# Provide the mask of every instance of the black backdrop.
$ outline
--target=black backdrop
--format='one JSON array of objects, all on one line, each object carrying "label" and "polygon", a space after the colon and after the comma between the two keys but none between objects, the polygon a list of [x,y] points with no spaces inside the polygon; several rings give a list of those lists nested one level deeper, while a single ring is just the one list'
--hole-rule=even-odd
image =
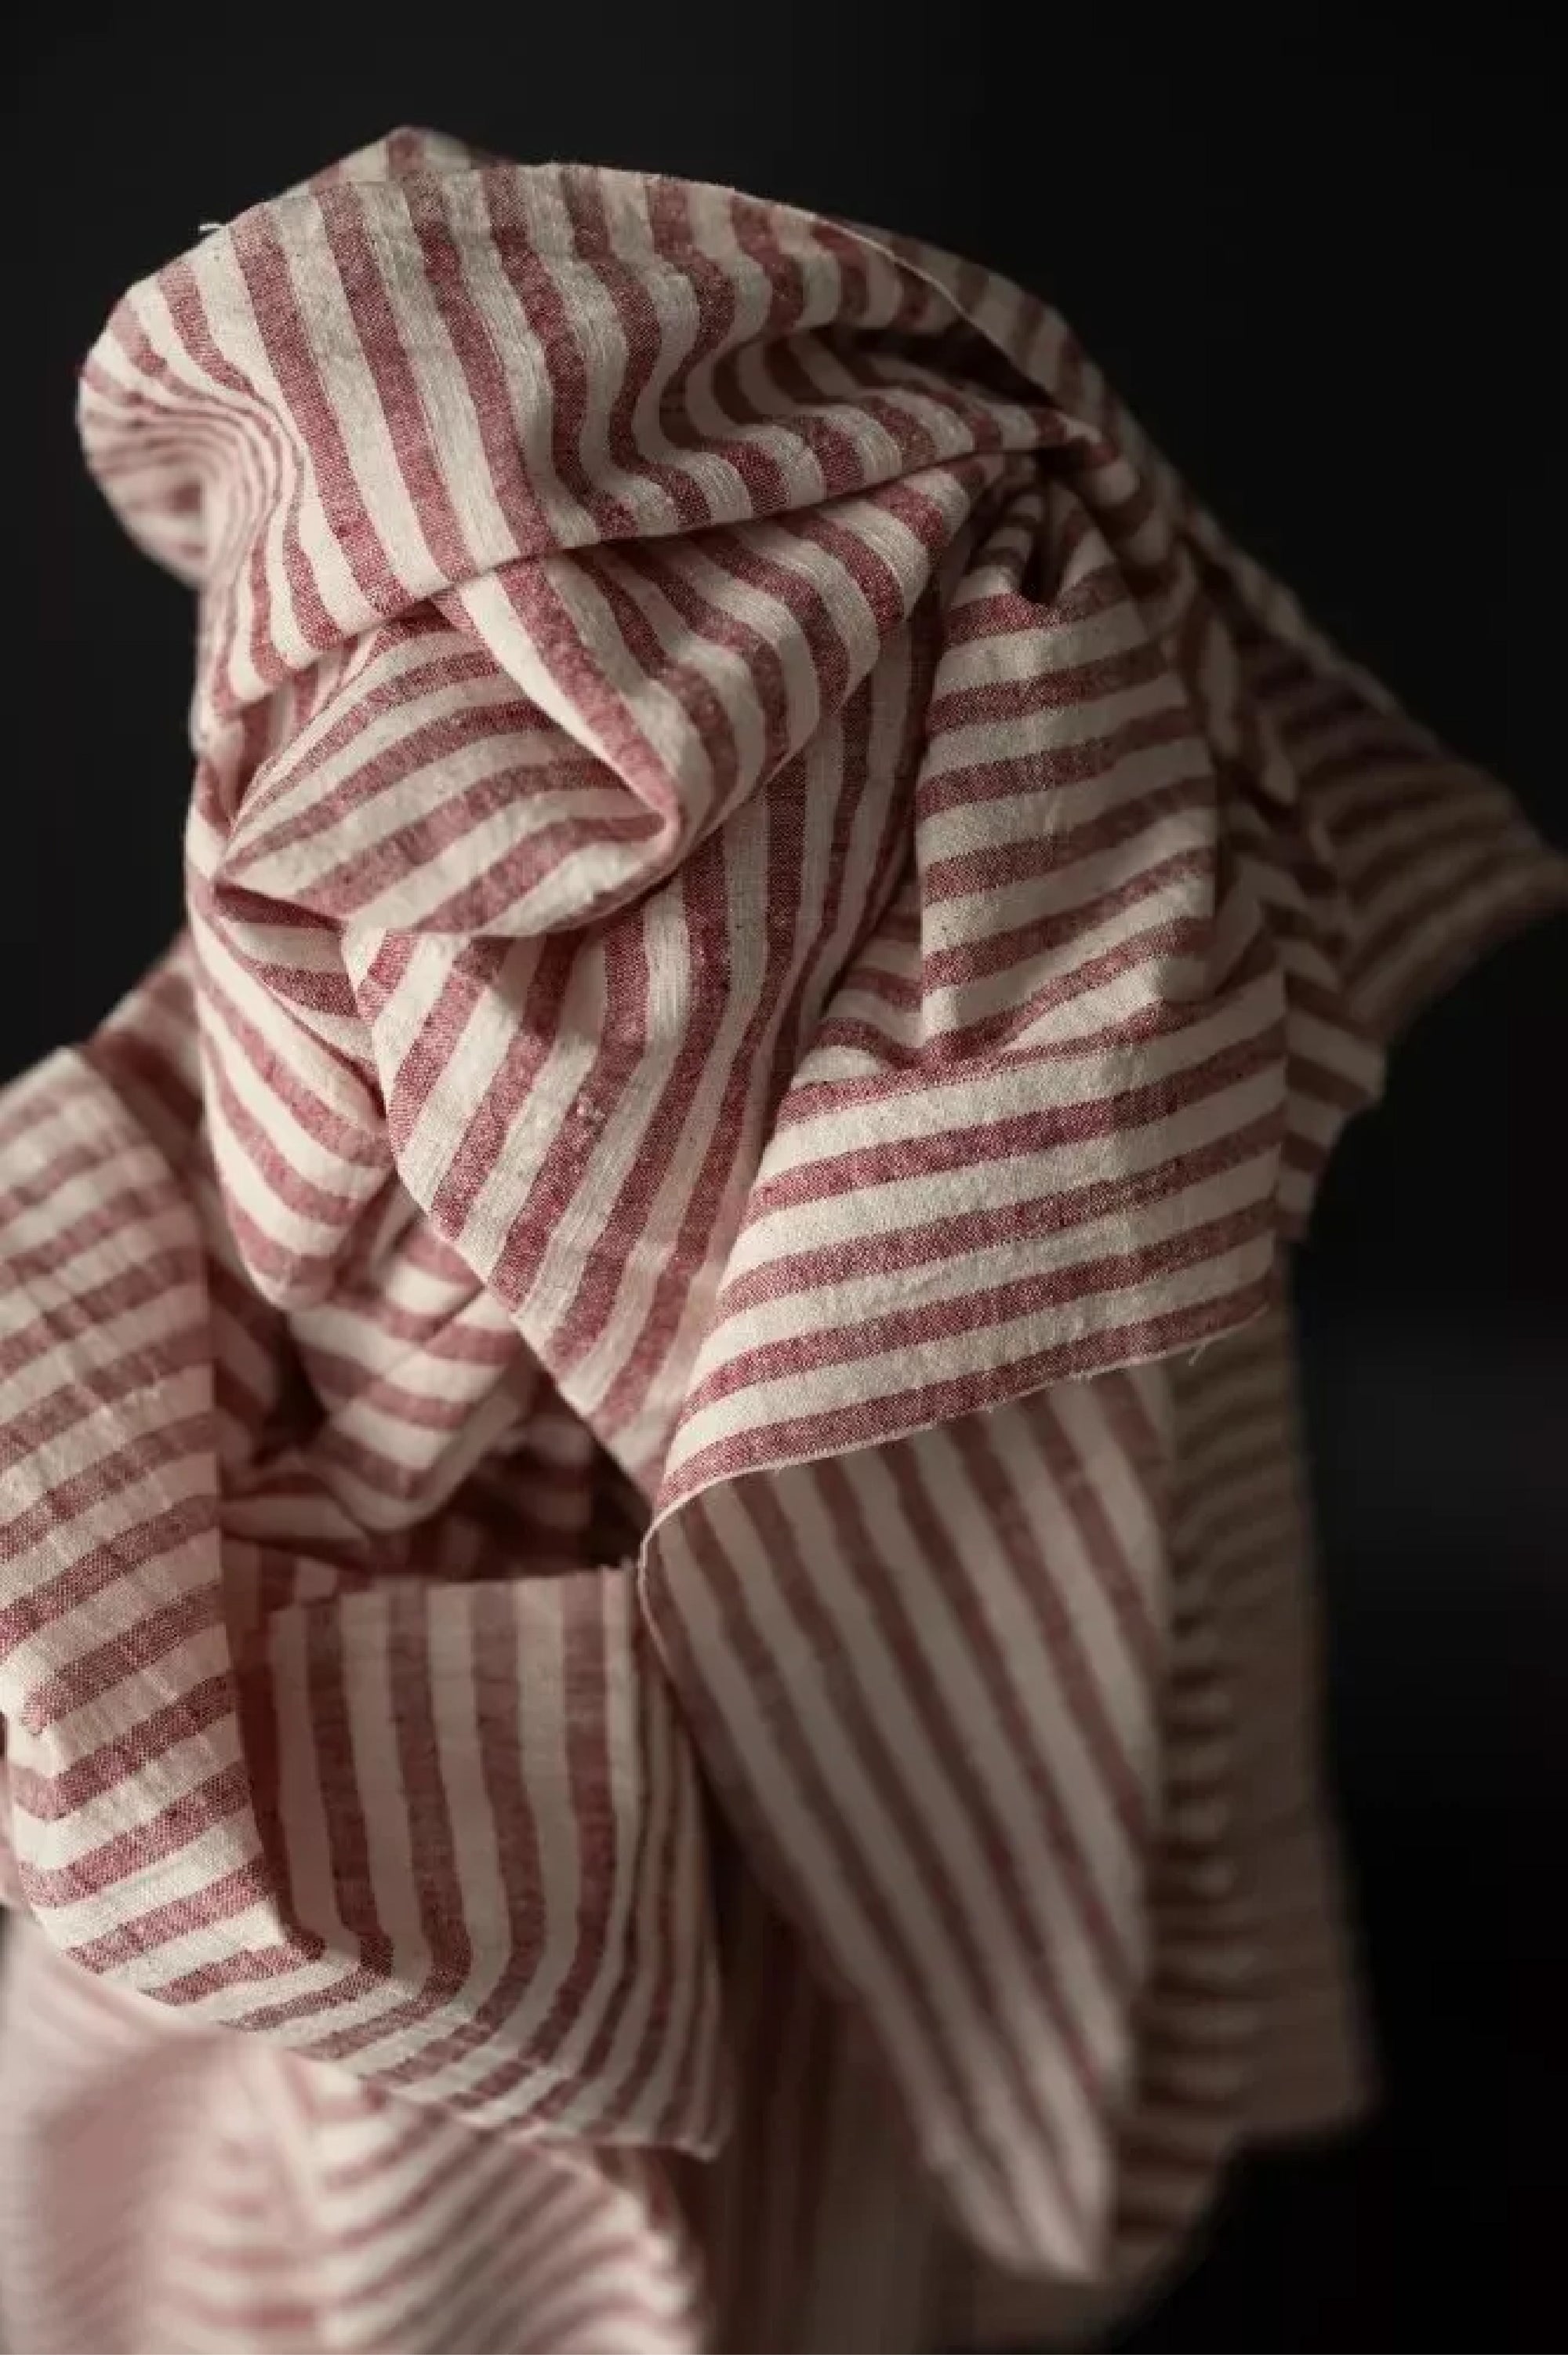
[{"label": "black backdrop", "polygon": [[[185,597],[123,545],[79,467],[71,417],[74,368],[117,293],[218,219],[402,121],[432,124],[521,157],[561,155],[684,172],[913,229],[978,255],[1051,294],[1231,528],[1300,588],[1319,618],[1461,747],[1508,775],[1542,827],[1565,847],[1563,574],[1568,505],[1557,354],[1564,220],[1561,57],[1544,23],[1491,8],[1446,37],[1295,9],[1244,37],[1180,10],[1120,30],[1073,10],[919,16],[866,0],[829,6],[427,10],[418,37],[354,11],[283,13],[270,27],[210,3],[83,16],[39,8],[15,44],[3,146],[8,170],[7,538],[16,598],[6,636],[8,857],[0,888],[0,1077],[92,1024],[176,923],[189,616]],[[1333,1734],[1383,2052],[1383,2116],[1349,2148],[1272,2164],[1242,2179],[1202,2264],[1128,2343],[1187,2349],[1561,2349],[1568,2345],[1563,2117],[1568,2103],[1568,1245],[1555,1100],[1568,1079],[1568,922],[1499,953],[1412,1037],[1384,1107],[1360,1125],[1336,1163],[1299,1274],[1331,1635]]]}]

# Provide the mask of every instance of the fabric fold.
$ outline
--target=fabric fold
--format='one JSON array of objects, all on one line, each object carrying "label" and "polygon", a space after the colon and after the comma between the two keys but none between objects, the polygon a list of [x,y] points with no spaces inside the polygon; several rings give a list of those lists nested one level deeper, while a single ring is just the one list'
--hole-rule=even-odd
[{"label": "fabric fold", "polygon": [[5,1758],[19,1898],[61,1955],[195,2022],[245,2029],[493,2128],[714,2148],[721,2113],[701,1804],[693,1759],[661,1679],[650,1675],[623,1568],[474,1582],[461,1576],[460,1538],[385,1569],[300,1451],[217,1467],[210,1302],[198,1215],[175,1172],[90,1062],[65,1055],[7,1096],[5,1226],[0,1255],[8,1307]]}]

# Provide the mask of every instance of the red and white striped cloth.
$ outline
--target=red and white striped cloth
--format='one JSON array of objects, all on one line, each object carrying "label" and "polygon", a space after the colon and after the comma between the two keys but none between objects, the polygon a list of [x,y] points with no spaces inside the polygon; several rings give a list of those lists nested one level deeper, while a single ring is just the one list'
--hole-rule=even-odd
[{"label": "red and white striped cloth", "polygon": [[1280,1260],[1342,1120],[1375,1091],[1384,1035],[1481,938],[1563,897],[1563,878],[1490,783],[1456,762],[1330,647],[1191,499],[1048,307],[946,255],[724,191],[591,168],[521,168],[407,132],[221,229],[123,300],[85,368],[87,457],[130,532],[200,592],[186,936],[103,1029],[0,1098],[0,1689],[12,1898],[0,2130],[0,2305],[22,2350],[914,2349],[1039,2331],[1074,2285],[1114,2291],[1173,2248],[1236,2142],[1341,2115],[1356,2072],[1312,1754],[1312,1679]]}]

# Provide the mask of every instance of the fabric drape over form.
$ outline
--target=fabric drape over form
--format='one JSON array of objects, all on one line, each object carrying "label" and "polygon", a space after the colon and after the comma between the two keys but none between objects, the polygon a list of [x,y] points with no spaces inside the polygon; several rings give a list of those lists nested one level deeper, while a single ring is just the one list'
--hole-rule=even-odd
[{"label": "fabric drape over form", "polygon": [[1374,1094],[1391,1031],[1485,939],[1563,897],[1563,877],[1496,786],[1438,747],[1225,540],[1045,304],[945,254],[725,191],[588,167],[520,167],[406,132],[216,231],[122,302],[84,369],[86,457],[129,532],[198,592],[186,932],[101,1030],[0,1097],[0,1686],[9,1895],[0,2197],[0,2308],[18,2349],[910,2347],[1045,2327],[1060,2292],[1128,2280],[1175,2247],[1238,2142],[1343,2115],[1357,2080],[1331,1858],[1320,1817],[1282,1259],[1343,1120]]}]

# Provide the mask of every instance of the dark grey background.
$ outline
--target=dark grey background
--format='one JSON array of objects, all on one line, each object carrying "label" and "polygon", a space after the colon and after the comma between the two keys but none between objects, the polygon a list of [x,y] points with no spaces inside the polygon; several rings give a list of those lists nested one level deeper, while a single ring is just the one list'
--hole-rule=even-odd
[{"label": "dark grey background", "polygon": [[[74,368],[118,292],[223,218],[400,122],[428,123],[521,157],[563,155],[699,175],[918,231],[978,255],[1052,295],[1231,528],[1294,581],[1326,623],[1465,750],[1506,773],[1545,829],[1568,845],[1563,766],[1565,478],[1560,365],[1564,180],[1562,57],[1544,21],[1493,7],[1446,37],[1298,8],[1240,37],[1197,9],[1117,30],[1081,10],[960,11],[938,22],[880,4],[655,10],[604,0],[589,10],[426,8],[419,36],[318,7],[255,39],[242,10],[116,10],[101,23],[40,9],[20,37],[4,121],[7,184],[9,554],[7,861],[0,891],[0,1076],[92,1025],[177,922],[189,617],[185,597],[123,545],[79,467],[71,420]],[[1384,1107],[1360,1125],[1332,1171],[1299,1281],[1332,1632],[1333,1726],[1388,2086],[1382,2121],[1348,2149],[1255,2169],[1242,2179],[1205,2264],[1128,2342],[1189,2349],[1563,2349],[1568,2342],[1564,1851],[1568,1851],[1568,1267],[1560,1099],[1568,1072],[1568,925],[1559,922],[1497,956],[1413,1035]]]}]

